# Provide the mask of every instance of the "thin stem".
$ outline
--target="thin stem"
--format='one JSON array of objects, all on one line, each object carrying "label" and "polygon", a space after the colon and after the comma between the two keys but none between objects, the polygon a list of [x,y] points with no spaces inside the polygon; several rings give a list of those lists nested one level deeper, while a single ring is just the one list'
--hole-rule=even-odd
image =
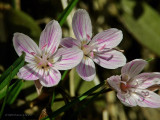
[{"label": "thin stem", "polygon": [[79,107],[79,108],[75,113],[74,111],[74,115],[73,113],[70,119],[69,117],[70,120],[74,118],[74,117],[78,115],[78,113],[84,109],[86,107],[94,100],[102,93],[104,93],[104,91],[108,91],[108,89],[104,89],[106,88],[103,89],[98,92],[93,95],[95,96],[93,96],[88,100],[84,103],[83,104],[83,105]]},{"label": "thin stem", "polygon": [[[55,100],[56,94],[56,89],[55,91],[56,87],[53,92],[53,94],[51,100],[51,106],[53,106]],[[65,79],[69,72],[69,70],[66,70],[63,74],[61,78],[61,81]]]},{"label": "thin stem", "polygon": [[66,9],[65,7],[65,9],[62,13],[58,19],[60,25],[62,26],[64,23],[67,17],[70,13],[73,8],[78,2],[80,0],[71,0],[71,1],[67,7]]},{"label": "thin stem", "polygon": [[63,74],[61,80],[61,81],[64,80],[69,71],[70,70],[66,70]]},{"label": "thin stem", "polygon": [[[106,89],[103,91],[101,91],[101,95],[102,94],[112,91],[114,89],[109,88],[107,89]],[[65,100],[62,98],[56,98],[54,101],[56,102],[63,101]],[[88,96],[93,96],[98,93],[96,92],[91,94]],[[70,99],[76,99],[76,97],[70,97]]]},{"label": "thin stem", "polygon": [[53,118],[60,114],[61,113],[67,110],[73,106],[75,104],[85,99],[86,98],[93,92],[104,85],[105,85],[105,81],[102,82],[89,90],[83,94],[72,101],[70,102],[66,105],[65,105],[54,112],[52,113],[54,114],[51,114],[48,116],[42,119],[43,120],[49,118]]},{"label": "thin stem", "polygon": [[7,99],[9,90],[9,87],[10,81],[7,86],[6,95],[4,99],[0,113],[0,120],[3,114],[4,109],[6,104]]},{"label": "thin stem", "polygon": [[55,100],[56,94],[55,89],[54,89],[51,101],[51,105],[52,107]]}]

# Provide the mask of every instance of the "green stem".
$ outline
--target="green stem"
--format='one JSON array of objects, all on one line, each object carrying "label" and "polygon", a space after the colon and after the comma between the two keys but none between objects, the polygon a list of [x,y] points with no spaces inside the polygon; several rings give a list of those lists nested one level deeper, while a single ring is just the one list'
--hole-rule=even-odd
[{"label": "green stem", "polygon": [[[51,101],[51,106],[53,106],[55,100],[56,94],[56,90],[54,89]],[[70,70],[66,70],[63,74],[61,78],[61,81],[64,80],[69,71]]]},{"label": "green stem", "polygon": [[67,17],[70,13],[71,11],[78,2],[80,0],[72,0],[62,13],[58,19],[60,25],[62,26],[64,23]]},{"label": "green stem", "polygon": [[110,92],[112,90],[110,88],[106,89],[105,88],[103,89],[98,92],[94,93],[94,96],[93,96],[88,100],[84,103],[83,104],[83,105],[79,107],[79,109],[75,112],[73,113],[75,114],[72,114],[71,118],[68,119],[71,120],[76,116],[77,116],[80,111],[81,111],[86,107],[94,100],[101,94],[105,92],[106,94],[106,92]]},{"label": "green stem", "polygon": [[6,95],[4,99],[0,113],[0,120],[3,114],[4,109],[6,104],[7,99],[9,90],[9,87],[10,81],[7,86]]},{"label": "green stem", "polygon": [[83,94],[72,101],[70,102],[66,105],[65,105],[54,112],[52,112],[54,113],[42,119],[43,120],[49,118],[53,118],[60,114],[61,113],[67,110],[73,106],[75,104],[85,99],[86,98],[93,92],[104,85],[105,85],[105,81],[102,82],[89,90]]},{"label": "green stem", "polygon": [[61,80],[61,81],[64,80],[64,79],[68,73],[69,71],[70,70],[66,70],[63,74]]},{"label": "green stem", "polygon": [[51,101],[51,105],[52,107],[55,100],[56,94],[55,90],[54,89]]}]

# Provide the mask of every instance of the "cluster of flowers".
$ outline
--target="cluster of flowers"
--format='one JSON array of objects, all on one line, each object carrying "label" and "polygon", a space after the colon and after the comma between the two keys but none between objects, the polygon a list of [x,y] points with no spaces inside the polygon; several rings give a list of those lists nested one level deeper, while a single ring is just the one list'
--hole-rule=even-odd
[{"label": "cluster of flowers", "polygon": [[95,66],[94,62],[103,67],[109,69],[115,69],[123,66],[122,71],[122,75],[118,76],[113,76],[107,79],[109,85],[113,88],[118,92],[117,96],[121,101],[123,103],[128,106],[135,106],[137,105],[145,107],[160,107],[160,96],[151,91],[157,90],[159,86],[160,77],[160,73],[144,73],[136,75],[141,72],[147,62],[145,60],[139,59],[134,60],[126,64],[126,57],[120,51],[115,48],[121,41],[123,37],[122,31],[115,28],[108,29],[99,33],[92,38],[92,27],[90,18],[87,12],[83,9],[79,9],[74,14],[72,23],[73,31],[75,35],[76,39],[70,37],[62,38],[62,31],[60,26],[57,21],[53,20],[47,24],[45,28],[42,32],[40,36],[39,47],[37,45],[30,37],[21,33],[15,33],[13,39],[13,44],[16,51],[19,56],[24,52],[26,53],[25,60],[28,64],[21,68],[18,74],[18,77],[25,80],[38,80],[41,85],[46,87],[50,87],[54,86],[58,84],[61,78],[60,70],[67,70],[76,67],[77,72],[81,78],[87,81],[93,80],[96,74]]}]

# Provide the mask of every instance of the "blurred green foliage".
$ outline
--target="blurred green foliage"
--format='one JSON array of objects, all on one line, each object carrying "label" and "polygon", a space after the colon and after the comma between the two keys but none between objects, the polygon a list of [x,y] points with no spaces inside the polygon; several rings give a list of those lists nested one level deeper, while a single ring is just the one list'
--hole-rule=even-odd
[{"label": "blurred green foliage", "polygon": [[120,14],[120,19],[122,23],[127,29],[141,44],[150,49],[155,53],[160,56],[160,16],[157,12],[156,10],[155,10],[146,3],[143,1],[126,0],[122,0],[121,3],[121,9],[123,10],[121,16]]},{"label": "blurred green foliage", "polygon": [[9,36],[13,36],[13,33],[18,32],[24,33],[25,34],[29,36],[38,43],[40,34],[41,33],[41,29],[38,25],[33,19],[33,18],[26,13],[22,11],[13,9],[9,9],[4,12],[4,19],[7,30],[5,31],[7,31],[7,35]]}]

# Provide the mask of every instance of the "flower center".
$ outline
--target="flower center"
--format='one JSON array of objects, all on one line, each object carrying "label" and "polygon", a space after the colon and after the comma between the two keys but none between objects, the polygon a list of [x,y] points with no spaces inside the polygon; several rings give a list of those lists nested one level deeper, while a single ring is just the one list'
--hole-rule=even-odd
[{"label": "flower center", "polygon": [[83,43],[81,48],[85,56],[89,56],[94,57],[94,53],[93,48],[94,50],[96,46],[92,45],[86,45],[88,44],[83,45]]},{"label": "flower center", "polygon": [[81,48],[84,54],[84,55],[88,55],[91,50],[89,46],[87,45],[83,45],[82,48]]},{"label": "flower center", "polygon": [[126,84],[128,83],[124,84],[126,83],[122,83],[121,82],[120,87],[123,92],[127,92],[127,91],[130,86],[131,85]]},{"label": "flower center", "polygon": [[40,55],[42,56],[35,56],[35,60],[37,64],[38,67],[43,69],[47,69],[52,66],[53,62],[54,63],[53,59],[51,59],[45,55]]}]

